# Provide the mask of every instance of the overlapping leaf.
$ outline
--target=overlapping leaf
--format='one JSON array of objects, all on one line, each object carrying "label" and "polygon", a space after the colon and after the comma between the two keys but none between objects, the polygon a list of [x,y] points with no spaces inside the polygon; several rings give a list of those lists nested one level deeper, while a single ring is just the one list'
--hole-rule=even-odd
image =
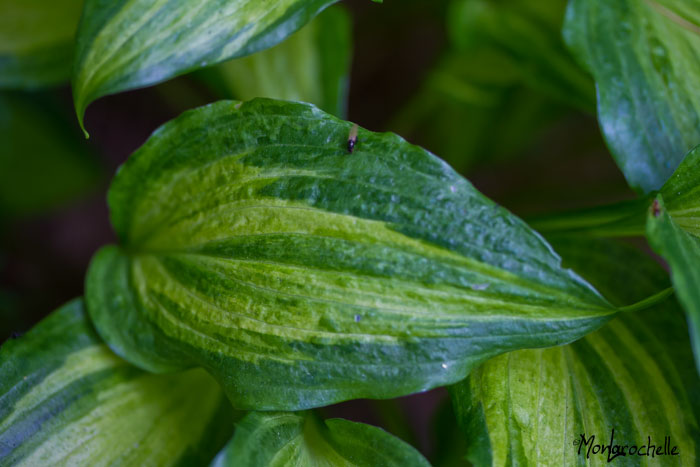
[{"label": "overlapping leaf", "polygon": [[193,5],[189,0],[135,0],[86,0],[77,38],[76,61],[73,80],[74,101],[78,118],[82,125],[85,108],[93,101],[102,96],[158,83],[184,73],[233,58],[244,56],[275,45],[297,30],[323,9],[338,0],[205,0]]},{"label": "overlapping leaf", "polygon": [[686,311],[690,328],[690,337],[695,351],[697,367],[700,373],[700,190],[700,149],[696,148],[688,154],[670,179],[665,184],[656,200],[648,209],[646,229],[648,239],[653,248],[667,260],[671,269],[673,282],[678,296]]},{"label": "overlapping leaf", "polygon": [[430,465],[419,452],[409,445],[381,429],[368,425],[340,419],[318,420],[311,412],[293,413],[267,413],[253,412],[246,416],[236,427],[235,435],[231,441],[212,463],[212,467],[237,467],[292,466],[306,467],[323,466],[367,466],[404,467],[419,466],[426,467]]},{"label": "overlapping leaf", "polygon": [[112,221],[123,245],[106,247],[95,256],[87,276],[86,292],[89,311],[101,335],[118,354],[146,369],[162,372],[199,364],[216,376],[237,408],[293,410],[359,397],[388,398],[460,381],[476,363],[509,350],[560,344],[577,338],[607,322],[615,310],[578,276],[563,268],[547,243],[520,220],[483,196],[438,158],[392,134],[377,134],[361,130],[353,154],[346,147],[352,125],[304,104],[257,99],[248,103],[222,102],[191,111],[160,128],[120,171],[109,192]]},{"label": "overlapping leaf", "polygon": [[232,60],[202,72],[204,78],[220,91],[223,97],[247,100],[257,97],[265,97],[311,103],[328,112],[339,117],[344,117],[347,105],[348,80],[351,46],[351,24],[347,12],[339,6],[334,6],[325,11],[303,28],[275,47],[244,58]]},{"label": "overlapping leaf", "polygon": [[100,341],[87,321],[81,300],[76,300],[59,309],[18,340],[6,342],[0,350],[0,465],[7,465],[137,465],[202,465],[210,461],[231,434],[231,408],[217,384],[201,369],[170,375],[152,375],[134,367],[115,355]]},{"label": "overlapping leaf", "polygon": [[680,0],[570,0],[564,32],[567,42],[593,75],[598,89],[598,114],[603,133],[618,164],[632,187],[645,193],[660,188],[678,165],[686,153],[700,142],[700,62],[697,58],[700,51],[700,3]]},{"label": "overlapping leaf", "polygon": [[[644,312],[624,314],[597,331],[572,344],[544,350],[523,350],[496,357],[473,372],[467,380],[452,387],[452,398],[470,444],[469,459],[476,465],[606,465],[621,448],[609,447],[610,456],[593,445],[608,445],[614,430],[614,443],[625,447],[626,456],[617,457],[614,462],[620,465],[643,465],[657,461],[665,465],[696,465],[700,450],[698,423],[700,419],[700,382],[692,364],[692,355],[681,310],[673,299]],[[664,286],[667,280],[665,272],[649,258],[631,248],[614,244],[579,239],[557,245],[565,258],[618,304],[640,299]],[[670,446],[677,446],[679,455],[659,457],[656,448],[664,446],[666,436],[670,436]],[[632,445],[637,452],[629,453]],[[655,448],[645,447],[651,442]]]},{"label": "overlapping leaf", "polygon": [[74,37],[80,16],[83,0],[3,0],[0,4],[0,88],[29,89],[53,85],[68,81],[72,68]]},{"label": "overlapping leaf", "polygon": [[658,197],[655,201],[650,211],[647,223],[647,234],[652,247],[667,260],[671,269],[674,287],[678,296],[686,311],[690,328],[690,336],[694,348],[697,367],[700,374],[700,238],[688,233],[681,228],[667,210],[662,197]]}]

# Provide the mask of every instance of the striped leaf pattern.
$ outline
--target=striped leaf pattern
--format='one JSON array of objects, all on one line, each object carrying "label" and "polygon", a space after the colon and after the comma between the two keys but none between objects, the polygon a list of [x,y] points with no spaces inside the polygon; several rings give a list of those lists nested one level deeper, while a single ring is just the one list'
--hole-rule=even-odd
[{"label": "striped leaf pattern", "polygon": [[340,419],[332,419],[321,421],[311,412],[266,413],[252,412],[237,424],[234,437],[214,461],[210,467],[294,467],[320,467],[327,466],[350,467],[354,466],[411,467],[429,467],[430,465],[421,454],[409,445],[381,429],[368,425]]},{"label": "striped leaf pattern", "polygon": [[86,107],[93,101],[102,96],[158,83],[193,70],[234,58],[244,56],[275,45],[297,30],[323,9],[338,0],[204,0],[194,4],[188,0],[85,0],[83,15],[77,36],[76,61],[73,78],[73,90],[76,112],[81,125]]},{"label": "striped leaf pattern", "polygon": [[676,168],[686,153],[700,142],[700,62],[697,58],[700,51],[700,6],[698,2],[683,0],[570,0],[564,31],[565,38],[573,51],[594,76],[598,92],[598,116],[603,133],[618,164],[632,187],[644,193],[659,189]]},{"label": "striped leaf pattern", "polygon": [[347,140],[352,126],[306,104],[257,99],[247,103],[221,102],[186,113],[156,131],[120,170],[109,192],[112,221],[123,245],[103,248],[94,259],[87,276],[86,295],[89,311],[100,334],[119,355],[150,371],[168,371],[200,364],[221,382],[236,408],[260,410],[298,410],[358,397],[390,398],[459,381],[479,362],[509,350],[570,342],[607,322],[616,311],[590,285],[560,265],[560,260],[543,239],[512,214],[488,200],[438,158],[392,134],[377,134],[360,129],[354,153],[347,152]]},{"label": "striped leaf pattern", "polygon": [[0,4],[0,88],[9,89],[32,89],[61,84],[68,81],[70,77],[73,57],[74,39],[80,16],[83,0],[2,0]]},{"label": "striped leaf pattern", "polygon": [[[692,364],[692,356],[681,310],[675,300],[669,300],[652,309],[620,316],[599,330],[572,344],[544,350],[523,350],[496,357],[473,372],[467,380],[452,387],[451,392],[458,418],[466,432],[470,459],[476,466],[491,465],[697,465],[700,451],[698,424],[700,417],[700,382]],[[650,259],[636,251],[618,244],[579,240],[560,243],[560,251],[587,277],[618,302],[640,299],[666,282],[666,273]],[[607,445],[614,429],[614,443],[627,446],[625,455],[608,464],[608,455],[593,448],[594,444]],[[679,455],[656,456],[656,449],[638,448],[651,444],[663,448],[666,436],[670,436],[670,445],[678,447]],[[637,452],[628,452],[634,444]]]},{"label": "striped leaf pattern", "polygon": [[146,466],[199,465],[208,463],[225,442],[232,430],[232,410],[217,384],[201,369],[170,375],[153,375],[142,371],[113,354],[99,339],[86,320],[82,300],[75,300],[56,311],[25,335],[16,340],[6,342],[0,350],[0,465],[55,466],[88,465],[142,465]]}]

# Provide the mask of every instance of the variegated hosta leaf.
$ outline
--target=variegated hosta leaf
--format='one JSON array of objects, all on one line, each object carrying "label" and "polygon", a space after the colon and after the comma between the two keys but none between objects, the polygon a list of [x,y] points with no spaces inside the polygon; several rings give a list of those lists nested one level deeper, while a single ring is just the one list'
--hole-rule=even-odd
[{"label": "variegated hosta leaf", "polygon": [[438,158],[392,134],[378,134],[361,130],[353,153],[346,148],[352,125],[306,104],[257,99],[247,103],[221,102],[191,111],[158,129],[120,170],[109,192],[112,221],[123,245],[103,248],[94,259],[87,276],[87,305],[100,334],[119,355],[150,371],[166,371],[200,364],[222,383],[235,407],[258,410],[297,410],[359,397],[390,398],[455,382],[465,377],[471,367],[495,355],[514,349],[555,345],[571,341],[606,323],[615,311],[590,285],[560,265],[560,260],[543,239],[512,214],[488,200]]},{"label": "variegated hosta leaf", "polygon": [[632,187],[643,192],[659,189],[678,165],[686,153],[700,142],[700,62],[697,58],[700,51],[700,2],[682,0],[570,0],[564,32],[567,42],[593,75],[598,88],[598,114],[603,133],[618,164]]},{"label": "variegated hosta leaf", "polygon": [[[455,408],[469,444],[469,458],[476,466],[495,465],[658,465],[696,465],[700,454],[700,439],[698,433],[700,381],[695,371],[682,312],[675,300],[668,300],[652,309],[621,315],[601,329],[571,344],[550,349],[517,351],[494,358],[472,373],[468,379],[452,387],[451,392]],[[557,245],[565,258],[618,304],[643,298],[667,283],[666,273],[649,258],[632,248],[610,243],[578,239]],[[666,436],[670,436],[670,445],[678,447],[680,455],[660,457],[630,455],[628,446],[652,444],[663,447]],[[627,455],[608,464],[608,453],[598,454],[593,444],[608,445],[614,428],[614,444],[627,445]]]},{"label": "variegated hosta leaf", "polygon": [[1,0],[0,5],[0,88],[29,89],[59,84],[69,79],[72,67],[74,38],[84,0]]},{"label": "variegated hosta leaf", "polygon": [[[700,374],[700,238],[685,231],[675,220],[669,207],[668,211],[660,195],[650,209],[647,224],[647,236],[651,245],[668,263],[671,269],[673,284],[679,299],[685,308],[690,329],[690,335],[694,350],[697,368]],[[697,235],[697,220],[692,220],[693,232]],[[690,217],[681,217],[687,221]]]},{"label": "variegated hosta leaf", "polygon": [[153,375],[134,367],[114,354],[100,341],[87,321],[81,300],[75,300],[56,311],[20,339],[6,342],[0,349],[0,465],[54,466],[65,465],[202,465],[210,461],[225,442],[232,430],[232,409],[215,381],[200,368],[179,374]]},{"label": "variegated hosta leaf", "polygon": [[347,11],[339,5],[329,8],[303,28],[275,47],[244,58],[235,59],[203,71],[202,76],[221,92],[224,97],[247,100],[257,97],[265,97],[311,103],[332,114],[341,117],[345,116],[351,48],[351,23]]},{"label": "variegated hosta leaf", "polygon": [[318,420],[312,412],[295,413],[291,412],[273,413],[252,412],[236,425],[236,431],[234,437],[215,459],[211,467],[251,467],[296,466],[303,467],[326,466],[364,466],[407,467],[414,466],[429,467],[430,465],[421,454],[408,444],[379,428],[364,424],[340,419]]},{"label": "variegated hosta leaf", "polygon": [[85,108],[93,101],[102,96],[158,83],[187,72],[233,58],[244,56],[275,45],[300,28],[323,9],[338,0],[203,0],[194,4],[188,0],[85,0],[85,6],[77,37],[76,58],[73,80],[74,101],[78,118],[82,125]]}]

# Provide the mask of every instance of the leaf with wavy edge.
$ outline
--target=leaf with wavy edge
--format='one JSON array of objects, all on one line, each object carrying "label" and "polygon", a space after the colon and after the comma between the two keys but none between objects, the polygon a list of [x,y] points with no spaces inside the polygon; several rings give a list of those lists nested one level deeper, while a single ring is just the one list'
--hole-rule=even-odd
[{"label": "leaf with wavy edge", "polygon": [[[470,445],[469,458],[475,465],[608,465],[606,455],[588,455],[588,445],[577,446],[583,433],[587,441],[593,434],[595,443],[607,445],[614,427],[616,443],[621,445],[646,444],[649,435],[657,446],[663,445],[665,436],[671,436],[671,445],[679,446],[680,456],[655,457],[666,465],[694,465],[700,451],[698,424],[700,417],[700,382],[692,364],[692,353],[687,341],[687,331],[680,308],[674,300],[668,300],[655,308],[640,312],[623,314],[599,330],[572,344],[544,350],[525,350],[509,353],[490,360],[472,373],[468,379],[451,388],[453,403]],[[666,273],[654,261],[630,247],[579,238],[556,245],[566,259],[618,304],[643,298],[667,283]],[[635,465],[653,460],[636,456],[617,457],[616,463]]]},{"label": "leaf with wavy edge", "polygon": [[76,113],[82,127],[85,109],[93,101],[105,95],[155,84],[199,68],[254,53],[279,43],[337,0],[204,0],[195,4],[187,0],[86,0],[83,15],[77,36],[76,63],[73,76],[73,90]]},{"label": "leaf with wavy edge", "polygon": [[112,353],[99,339],[87,321],[81,300],[74,300],[56,311],[21,338],[6,342],[0,349],[0,465],[7,465],[186,465],[200,465],[209,462],[231,434],[232,410],[217,384],[201,369],[171,375],[153,375],[134,367]]},{"label": "leaf with wavy edge", "polygon": [[0,4],[0,88],[13,89],[32,89],[60,84],[69,80],[72,66],[74,42],[74,38],[84,0],[3,0]]},{"label": "leaf with wavy edge", "polygon": [[429,467],[430,465],[418,451],[408,444],[379,428],[361,423],[357,423],[341,419],[318,420],[314,414],[309,412],[295,413],[268,413],[254,412],[249,414],[237,424],[234,437],[216,458],[210,467],[315,466],[364,466],[407,467],[414,466]]},{"label": "leaf with wavy edge", "polygon": [[700,142],[700,62],[697,58],[700,51],[700,7],[698,3],[678,0],[570,0],[563,34],[569,45],[593,75],[598,88],[598,114],[603,133],[618,164],[632,187],[644,193],[659,189],[678,165],[686,153]]},{"label": "leaf with wavy edge", "polygon": [[86,282],[88,308],[100,334],[119,355],[144,368],[160,372],[200,365],[220,380],[236,408],[260,410],[298,410],[359,397],[390,398],[448,384],[464,378],[472,366],[507,350],[567,343],[604,324],[616,311],[591,287],[569,270],[561,269],[559,259],[544,240],[520,220],[479,193],[472,185],[433,155],[393,135],[360,130],[354,153],[347,152],[347,141],[352,125],[306,104],[257,99],[247,103],[221,102],[191,111],[160,128],[122,167],[109,192],[112,222],[123,244],[102,249],[93,260]]},{"label": "leaf with wavy edge", "polygon": [[221,96],[245,101],[257,97],[263,97],[312,103],[325,111],[342,118],[346,114],[351,47],[351,22],[348,12],[342,6],[338,5],[329,8],[308,24],[279,45],[243,58],[231,60],[203,71],[200,76],[220,92]]}]

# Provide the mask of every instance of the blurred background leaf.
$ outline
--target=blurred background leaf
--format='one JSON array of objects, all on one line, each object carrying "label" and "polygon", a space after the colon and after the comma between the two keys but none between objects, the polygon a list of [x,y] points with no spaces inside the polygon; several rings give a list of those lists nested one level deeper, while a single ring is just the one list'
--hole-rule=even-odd
[{"label": "blurred background leaf", "polygon": [[336,116],[344,119],[347,109],[348,82],[352,48],[351,25],[350,18],[345,8],[339,5],[329,8],[303,28],[275,47],[240,59],[235,59],[197,73],[222,97],[245,101],[257,97],[267,97],[311,103]]},{"label": "blurred background leaf", "polygon": [[31,89],[59,84],[69,81],[72,67],[74,38],[83,4],[83,0],[0,0],[0,89]]},{"label": "blurred background leaf", "polygon": [[450,44],[448,50],[427,77],[421,89],[393,119],[392,128],[441,156],[463,174],[479,163],[501,160],[520,154],[554,123],[576,109],[594,110],[595,97],[593,83],[574,61],[566,49],[559,33],[566,3],[561,0],[537,3],[521,1],[453,0],[450,5],[447,15]]}]

